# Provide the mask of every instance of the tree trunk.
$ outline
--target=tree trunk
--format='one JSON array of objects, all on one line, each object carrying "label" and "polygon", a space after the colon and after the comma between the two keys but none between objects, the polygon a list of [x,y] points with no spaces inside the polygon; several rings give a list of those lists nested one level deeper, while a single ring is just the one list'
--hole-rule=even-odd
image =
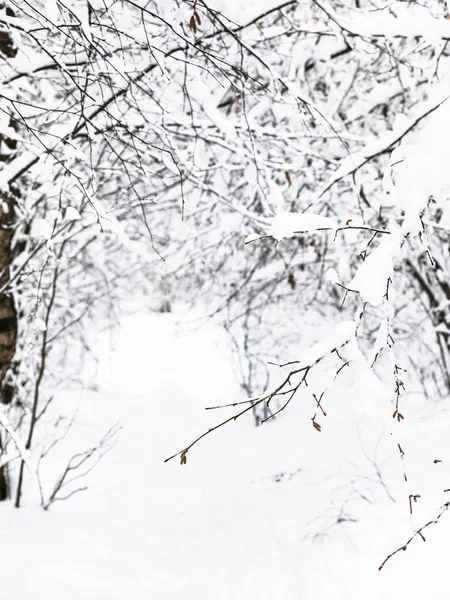
[{"label": "tree trunk", "polygon": [[[13,396],[14,387],[7,377],[15,353],[17,337],[17,316],[13,297],[7,289],[10,278],[10,267],[12,258],[11,245],[15,215],[14,209],[17,190],[0,193],[0,403],[9,404]],[[0,61],[13,58],[17,52],[12,38],[8,31],[1,31],[0,36]],[[14,154],[17,144],[15,140],[0,135],[0,163],[9,161]],[[0,468],[0,501],[9,498],[10,494],[8,473],[6,465]],[[14,16],[14,12],[0,1],[0,10],[5,9],[7,16]],[[5,444],[0,430],[0,458],[4,450]],[[10,126],[15,129],[15,122],[11,119]]]}]

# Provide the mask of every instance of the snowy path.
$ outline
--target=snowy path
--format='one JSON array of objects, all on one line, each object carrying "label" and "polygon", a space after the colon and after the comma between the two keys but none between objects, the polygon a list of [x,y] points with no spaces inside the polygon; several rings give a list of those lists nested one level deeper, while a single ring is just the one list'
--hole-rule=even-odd
[{"label": "snowy path", "polygon": [[[163,459],[217,420],[218,415],[203,410],[204,405],[237,398],[239,394],[211,332],[176,341],[169,319],[129,322],[125,333],[127,352],[115,354],[111,370],[104,366],[100,378],[110,389],[97,394],[85,394],[80,405],[78,434],[66,443],[68,454],[119,418],[123,426],[120,439],[89,479],[90,491],[56,505],[47,513],[31,505],[18,512],[10,506],[1,506],[0,519],[2,598],[17,600],[45,599],[150,600],[200,599],[275,600],[389,600],[400,597],[419,600],[425,593],[434,598],[448,598],[444,577],[450,556],[448,517],[427,535],[428,544],[417,543],[378,573],[377,567],[386,554],[404,541],[409,521],[403,506],[391,502],[381,487],[357,481],[358,465],[364,465],[356,420],[346,426],[352,400],[340,407],[321,435],[297,411],[256,430],[250,420],[238,422],[210,437],[189,454],[187,466],[181,467],[176,460],[164,465]],[[376,505],[362,500],[358,493],[364,490]],[[358,522],[338,522],[339,516],[357,518]],[[150,330],[155,343],[148,344]]]}]

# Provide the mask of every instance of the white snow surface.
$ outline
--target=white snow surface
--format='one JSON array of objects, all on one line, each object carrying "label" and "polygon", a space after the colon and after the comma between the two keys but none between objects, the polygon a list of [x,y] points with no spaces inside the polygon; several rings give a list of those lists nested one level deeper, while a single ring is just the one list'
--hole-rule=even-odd
[{"label": "white snow surface", "polygon": [[[116,336],[96,341],[101,359],[99,378],[101,392],[64,393],[62,398],[68,410],[79,402],[75,428],[43,470],[44,483],[60,472],[64,459],[99,437],[111,423],[121,421],[123,428],[118,442],[88,478],[89,490],[44,512],[36,506],[33,487],[28,483],[25,507],[18,511],[9,503],[0,504],[2,597],[16,600],[151,599],[334,600],[372,600],[448,598],[446,576],[450,555],[448,514],[425,532],[426,545],[419,539],[390,560],[381,572],[377,568],[385,557],[408,540],[414,528],[434,518],[447,496],[441,491],[449,485],[450,463],[432,464],[447,445],[449,418],[442,409],[438,419],[409,402],[401,425],[391,419],[391,405],[372,386],[355,362],[345,368],[323,400],[328,417],[317,417],[323,427],[320,434],[310,424],[314,404],[310,391],[321,392],[326,368],[304,390],[281,417],[256,429],[251,419],[238,420],[206,437],[188,453],[187,465],[162,461],[231,413],[229,409],[205,411],[203,407],[243,399],[228,365],[221,334],[213,328],[180,336],[172,315],[130,317]],[[397,434],[404,448],[411,487],[406,490],[396,446]],[[412,518],[409,514],[407,493],[422,493]],[[366,410],[369,403],[378,408],[371,417]],[[382,480],[377,477],[375,465],[382,465]]]}]

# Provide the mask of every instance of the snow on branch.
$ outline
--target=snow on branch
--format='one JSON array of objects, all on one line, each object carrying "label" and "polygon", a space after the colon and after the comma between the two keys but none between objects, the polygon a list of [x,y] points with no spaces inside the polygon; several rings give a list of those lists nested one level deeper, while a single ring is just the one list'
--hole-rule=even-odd
[{"label": "snow on branch", "polygon": [[347,35],[365,38],[381,37],[389,39],[396,38],[424,38],[436,40],[450,40],[450,21],[443,17],[439,19],[435,18],[426,7],[414,16],[403,12],[399,16],[392,10],[365,11],[361,10],[353,11],[350,19],[337,14],[331,7],[322,2],[314,0],[315,4]]},{"label": "snow on branch", "polygon": [[341,227],[333,218],[322,215],[310,213],[301,213],[282,211],[272,218],[267,220],[269,226],[266,235],[260,235],[256,233],[249,234],[245,239],[244,243],[248,244],[254,241],[268,237],[272,237],[279,241],[287,238],[291,238],[298,234],[316,231],[333,231],[337,234],[339,231],[348,230],[364,230],[376,234],[390,234],[389,231],[370,227],[365,225],[353,225],[347,224]]},{"label": "snow on branch", "polygon": [[285,238],[293,237],[296,233],[305,232],[323,229],[334,229],[336,225],[333,219],[325,216],[314,214],[285,212],[284,210],[275,216],[269,229],[267,234],[278,240]]},{"label": "snow on branch", "polygon": [[374,306],[377,306],[382,303],[383,299],[388,297],[389,284],[392,280],[394,269],[393,261],[396,254],[400,251],[401,239],[398,235],[392,235],[385,238],[375,250],[367,256],[357,271],[351,282],[349,287],[353,290],[359,292],[364,301],[368,302]]},{"label": "snow on branch", "polygon": [[431,99],[423,104],[420,110],[413,117],[406,119],[391,131],[386,132],[382,137],[374,140],[360,151],[350,154],[342,160],[339,167],[319,194],[319,198],[325,194],[333,185],[345,177],[354,173],[368,162],[377,156],[387,151],[397,143],[401,141],[403,137],[411,131],[424,119],[439,108],[450,96],[448,87],[438,93]]}]

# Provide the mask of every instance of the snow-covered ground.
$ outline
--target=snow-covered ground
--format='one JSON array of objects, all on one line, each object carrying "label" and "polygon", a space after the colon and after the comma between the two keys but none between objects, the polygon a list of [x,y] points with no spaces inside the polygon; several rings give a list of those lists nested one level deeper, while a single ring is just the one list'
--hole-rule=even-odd
[{"label": "snow-covered ground", "polygon": [[[179,450],[229,412],[205,411],[203,407],[243,399],[227,360],[224,342],[214,328],[177,337],[173,315],[138,316],[126,320],[119,334],[104,339],[99,353],[105,356],[109,340],[113,351],[99,364],[100,393],[66,394],[67,407],[79,404],[75,427],[46,465],[43,477],[49,479],[59,472],[67,456],[99,438],[112,423],[122,422],[119,440],[87,479],[89,490],[55,504],[47,513],[38,508],[29,483],[26,506],[18,511],[9,504],[0,505],[0,531],[1,597],[9,600],[152,599],[334,600],[448,598],[447,571],[450,558],[450,522],[448,513],[424,531],[427,543],[418,538],[378,571],[384,558],[408,540],[414,527],[433,519],[446,498],[442,490],[450,486],[450,463],[433,464],[433,458],[445,458],[449,420],[441,406],[420,408],[411,401],[406,420],[406,433],[391,428],[380,398],[362,386],[348,393],[351,371],[329,398],[321,434],[311,426],[310,404],[298,400],[279,418],[255,429],[251,417],[237,421],[208,436],[189,452],[185,467],[176,459],[166,464],[163,459]],[[408,490],[403,482],[403,465],[396,449],[397,435],[405,451]],[[407,497],[409,493],[422,494],[411,520]]]}]

